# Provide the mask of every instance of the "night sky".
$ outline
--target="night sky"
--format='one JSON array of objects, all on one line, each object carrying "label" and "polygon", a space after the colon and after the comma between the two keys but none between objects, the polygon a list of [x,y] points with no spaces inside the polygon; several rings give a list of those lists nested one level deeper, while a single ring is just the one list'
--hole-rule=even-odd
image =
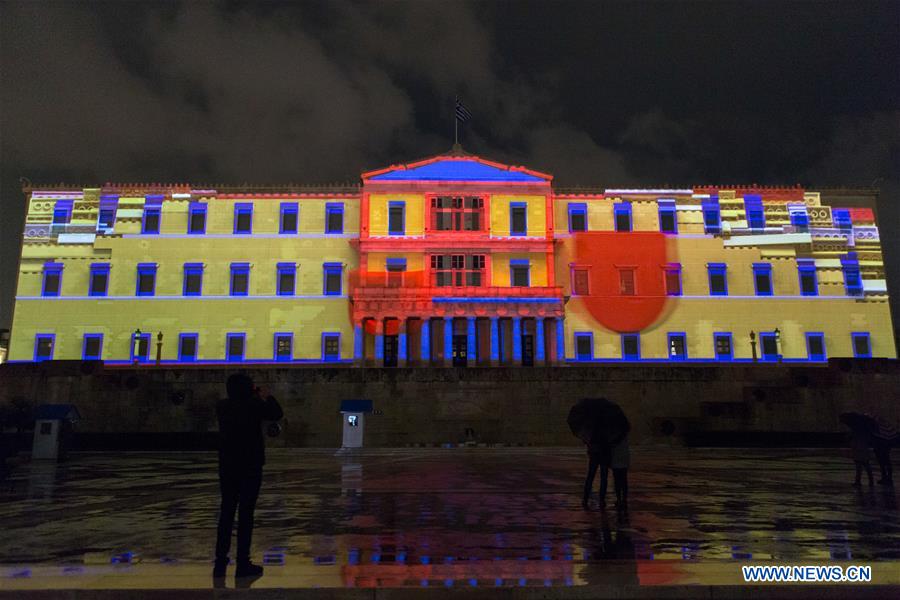
[{"label": "night sky", "polygon": [[465,150],[555,174],[558,185],[647,186],[742,183],[880,187],[880,218],[893,298],[900,295],[900,2],[599,3],[553,2],[462,3],[458,2],[252,4],[31,2],[0,3],[2,79],[0,86],[0,201],[0,328],[9,326],[24,212],[19,176],[40,184],[63,181],[94,186],[105,182],[314,183],[356,181],[363,170],[447,151],[452,143],[454,95],[459,94],[475,118],[460,131]]}]

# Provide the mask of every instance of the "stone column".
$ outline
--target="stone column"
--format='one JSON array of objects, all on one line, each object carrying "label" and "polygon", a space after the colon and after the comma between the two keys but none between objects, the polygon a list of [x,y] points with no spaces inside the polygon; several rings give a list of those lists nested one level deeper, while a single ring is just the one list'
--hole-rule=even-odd
[{"label": "stone column", "polygon": [[363,364],[364,346],[364,330],[363,332],[362,321],[354,325],[354,362],[357,366],[361,366]]},{"label": "stone column", "polygon": [[556,321],[557,353],[556,360],[558,364],[562,365],[565,361],[565,337],[564,318],[560,317],[557,317]]},{"label": "stone column", "polygon": [[522,346],[521,323],[521,317],[513,317],[512,322],[512,338],[513,364],[516,366],[521,366],[522,362]]},{"label": "stone column", "polygon": [[540,317],[535,319],[535,363],[545,364],[544,332],[544,319]]},{"label": "stone column", "polygon": [[490,317],[490,362],[491,366],[497,366],[499,363],[499,323],[497,317]]},{"label": "stone column", "polygon": [[471,366],[476,364],[477,354],[477,349],[476,345],[477,341],[476,334],[476,324],[475,317],[467,317],[467,366]]},{"label": "stone column", "polygon": [[385,364],[383,362],[384,356],[384,324],[383,319],[376,319],[375,338],[375,367],[381,367]]},{"label": "stone column", "polygon": [[453,317],[444,317],[444,366],[452,366],[452,348],[453,326]]},{"label": "stone column", "polygon": [[398,367],[403,367],[407,366],[407,331],[408,323],[407,319],[400,319],[399,323],[398,338]]},{"label": "stone column", "polygon": [[422,323],[420,351],[421,357],[421,361],[423,365],[429,365],[431,360],[431,350],[430,327],[430,319],[426,318],[422,318]]}]

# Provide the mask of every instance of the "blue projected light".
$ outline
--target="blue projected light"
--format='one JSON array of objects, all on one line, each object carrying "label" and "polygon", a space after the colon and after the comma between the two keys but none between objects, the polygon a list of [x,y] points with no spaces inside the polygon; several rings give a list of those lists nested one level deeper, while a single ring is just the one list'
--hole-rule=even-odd
[{"label": "blue projected light", "polygon": [[469,181],[492,182],[532,182],[539,183],[547,181],[537,176],[522,172],[510,171],[470,160],[458,160],[448,159],[424,165],[410,169],[400,169],[384,173],[371,177],[370,181]]}]

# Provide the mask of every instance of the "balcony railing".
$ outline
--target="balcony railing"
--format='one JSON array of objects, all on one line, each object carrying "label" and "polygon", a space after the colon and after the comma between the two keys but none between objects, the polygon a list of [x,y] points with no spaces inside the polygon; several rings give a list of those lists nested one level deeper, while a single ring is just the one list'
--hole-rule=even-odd
[{"label": "balcony railing", "polygon": [[400,301],[405,300],[425,300],[434,297],[485,298],[500,298],[521,299],[526,302],[529,298],[559,298],[562,302],[562,287],[558,286],[521,287],[480,286],[476,287],[464,286],[418,287],[356,286],[351,288],[351,297],[362,300],[391,299]]}]

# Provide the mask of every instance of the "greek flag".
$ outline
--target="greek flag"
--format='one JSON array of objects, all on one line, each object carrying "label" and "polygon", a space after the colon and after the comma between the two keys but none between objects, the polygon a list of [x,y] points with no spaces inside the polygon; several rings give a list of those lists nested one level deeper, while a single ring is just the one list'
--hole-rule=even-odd
[{"label": "greek flag", "polygon": [[471,119],[472,116],[470,112],[463,106],[458,97],[456,97],[456,103],[455,108],[456,116],[456,120],[460,122],[466,122]]}]

